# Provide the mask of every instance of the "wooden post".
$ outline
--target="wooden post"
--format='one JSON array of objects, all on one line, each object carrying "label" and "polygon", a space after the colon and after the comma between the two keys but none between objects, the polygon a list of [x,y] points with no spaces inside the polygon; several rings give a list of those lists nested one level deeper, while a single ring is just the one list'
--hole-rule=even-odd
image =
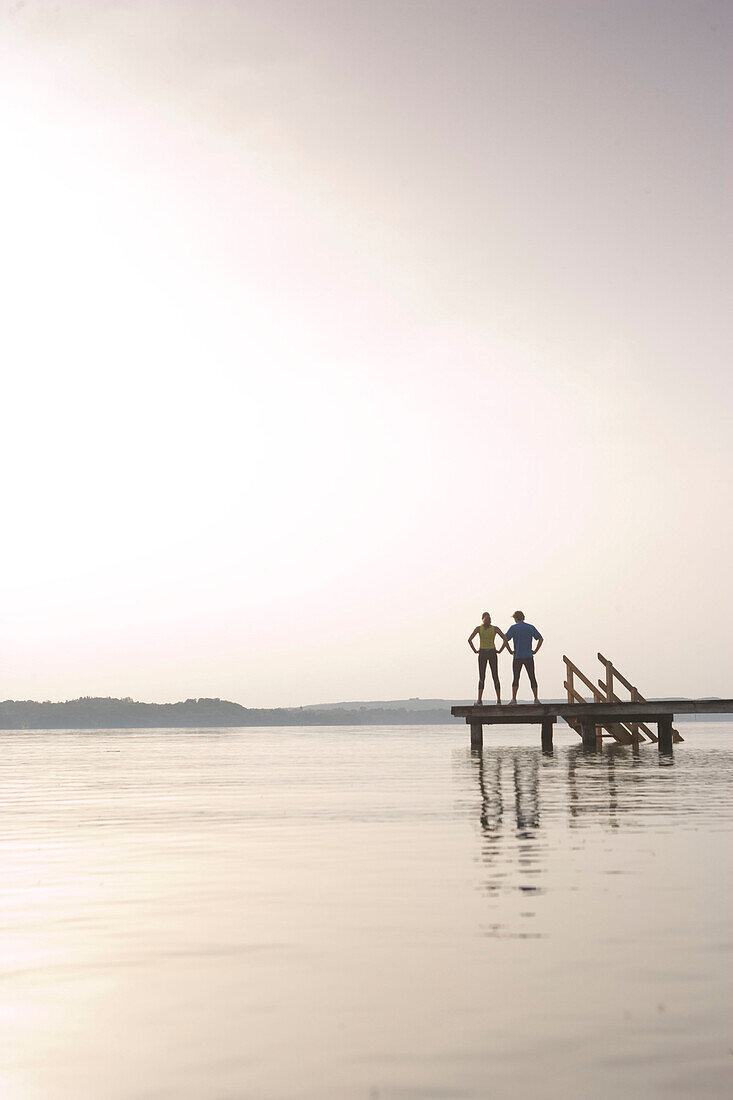
[{"label": "wooden post", "polygon": [[668,715],[658,719],[658,748],[660,753],[669,754],[673,753],[673,729],[672,727],[673,715]]},{"label": "wooden post", "polygon": [[471,749],[481,749],[483,746],[483,727],[480,721],[471,720],[470,724],[471,738]]},{"label": "wooden post", "polygon": [[613,676],[613,664],[609,661],[606,665],[606,697],[609,703],[613,701],[614,697]]},{"label": "wooden post", "polygon": [[587,749],[596,749],[597,743],[596,725],[594,719],[585,717],[581,719],[582,737],[583,747]]},{"label": "wooden post", "polygon": [[563,659],[566,665],[566,669],[567,681],[566,686],[568,698],[568,702],[571,703],[574,701],[574,677],[573,679],[574,671],[574,667],[567,657],[565,655]]},{"label": "wooden post", "polygon": [[542,719],[541,728],[541,735],[542,751],[552,751],[553,747],[553,740],[554,720],[551,718]]}]

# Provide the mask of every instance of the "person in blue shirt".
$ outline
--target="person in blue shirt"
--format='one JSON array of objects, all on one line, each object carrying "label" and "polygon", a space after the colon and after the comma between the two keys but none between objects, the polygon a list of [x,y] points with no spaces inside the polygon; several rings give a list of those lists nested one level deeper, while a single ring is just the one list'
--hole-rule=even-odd
[{"label": "person in blue shirt", "polygon": [[[534,666],[534,657],[543,643],[543,637],[534,626],[525,622],[525,617],[523,611],[516,611],[513,616],[515,623],[507,631],[505,637],[507,646],[513,655],[513,674],[512,697],[510,705],[516,705],[520,674],[523,667],[526,669],[534,696],[534,703],[540,703]],[[537,646],[533,650],[532,645],[533,640],[537,640]]]}]

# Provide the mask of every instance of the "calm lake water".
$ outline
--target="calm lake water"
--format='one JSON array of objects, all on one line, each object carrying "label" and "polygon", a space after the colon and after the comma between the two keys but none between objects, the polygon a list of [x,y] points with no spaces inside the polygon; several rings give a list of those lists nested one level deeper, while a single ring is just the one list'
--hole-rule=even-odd
[{"label": "calm lake water", "polygon": [[650,744],[638,753],[612,745],[597,756],[583,755],[576,735],[558,725],[554,754],[542,755],[536,728],[487,730],[484,751],[471,754],[466,726],[0,733],[1,1011],[0,1094],[4,1100],[378,1100],[495,1098],[728,1097],[733,1093],[731,842],[733,838],[733,724],[689,723],[671,761]]}]

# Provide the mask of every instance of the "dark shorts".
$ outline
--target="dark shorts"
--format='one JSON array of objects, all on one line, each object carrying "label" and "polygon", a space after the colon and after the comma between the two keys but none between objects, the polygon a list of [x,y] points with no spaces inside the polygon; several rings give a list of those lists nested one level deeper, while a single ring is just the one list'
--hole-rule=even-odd
[{"label": "dark shorts", "polygon": [[522,667],[526,668],[529,678],[531,687],[536,691],[537,683],[535,675],[534,658],[520,658],[514,657],[513,662],[513,687],[518,687]]},{"label": "dark shorts", "polygon": [[497,650],[479,649],[478,656],[479,678],[479,689],[483,689],[485,681],[485,676],[487,661],[491,670],[492,677],[495,687],[499,689],[498,667]]}]

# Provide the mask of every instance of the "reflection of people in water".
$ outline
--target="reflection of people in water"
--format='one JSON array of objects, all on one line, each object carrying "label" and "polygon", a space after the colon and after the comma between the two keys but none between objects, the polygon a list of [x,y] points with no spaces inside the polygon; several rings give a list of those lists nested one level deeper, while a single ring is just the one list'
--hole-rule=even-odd
[{"label": "reflection of people in water", "polygon": [[515,824],[519,834],[540,827],[539,795],[539,756],[535,751],[522,749],[496,752],[477,755],[478,780],[481,797],[481,825],[484,832],[496,833],[501,825],[504,809],[502,791],[502,762],[511,762],[514,794]]},{"label": "reflection of people in water", "polygon": [[590,761],[581,746],[567,747],[558,758],[549,757],[537,749],[509,748],[471,753],[471,764],[478,783],[480,798],[480,821],[482,833],[495,840],[509,822],[507,814],[513,793],[514,816],[512,821],[518,835],[529,835],[542,828],[540,790],[541,779],[548,785],[546,801],[551,808],[555,803],[555,820],[559,804],[568,811],[570,828],[597,822],[617,830],[624,815],[633,815],[644,805],[640,783],[648,782],[649,770],[671,766],[655,754],[651,757],[635,754],[632,747],[613,744],[607,746],[602,758],[595,757]]},{"label": "reflection of people in water", "polygon": [[[505,639],[507,646],[514,656],[513,665],[513,679],[511,704],[515,704],[522,667],[526,668],[533,694],[535,703],[539,703],[537,682],[535,674],[534,657],[539,650],[543,643],[543,637],[534,626],[525,622],[525,617],[523,611],[516,611],[513,616],[515,623],[508,629]],[[537,640],[537,646],[533,650],[532,645],[533,640]],[[513,640],[514,646],[513,651],[510,644]]]},{"label": "reflection of people in water", "polygon": [[[474,629],[468,639],[468,644],[478,656],[479,675],[477,705],[481,705],[485,681],[486,665],[490,667],[498,704],[501,705],[501,691],[498,673],[498,655],[507,646],[507,639],[503,632],[491,623],[491,615],[485,611],[482,615],[482,623]],[[502,638],[502,647],[497,651],[495,638],[497,634]],[[473,638],[479,635],[479,650],[474,647]]]},{"label": "reflection of people in water", "polygon": [[[555,853],[579,848],[575,830],[641,830],[648,813],[650,791],[658,787],[653,781],[658,770],[679,765],[655,752],[647,754],[613,743],[602,754],[589,757],[580,744],[562,748],[550,757],[537,748],[499,747],[478,751],[465,748],[454,752],[463,778],[471,781],[462,790],[470,797],[461,803],[476,813],[476,829],[481,870],[475,886],[487,900],[481,927],[484,935],[505,938],[539,938],[553,932],[553,909],[542,902],[549,889],[558,897],[567,886],[556,876]],[[666,812],[683,815],[690,809],[684,801],[684,786],[670,787],[668,774],[663,784]],[[670,803],[673,790],[680,798]]]},{"label": "reflection of people in water", "polygon": [[[480,825],[483,836],[481,855],[488,869],[488,876],[482,885],[487,893],[495,897],[509,893],[524,898],[545,892],[537,878],[544,871],[544,849],[538,837],[540,825],[539,788],[540,754],[534,750],[518,749],[472,755],[471,761],[477,778],[480,795]],[[502,910],[500,922],[492,926],[491,934],[513,935],[518,933],[512,922],[518,915],[510,906]],[[514,903],[523,906],[521,916],[528,916],[525,900]],[[503,802],[513,786],[513,798]],[[514,814],[507,813],[513,800]],[[518,934],[527,935],[523,928]]]},{"label": "reflection of people in water", "polygon": [[539,799],[539,757],[535,752],[527,756],[514,755],[514,774],[515,808],[517,830],[529,836],[532,830],[539,828],[540,822]]}]

